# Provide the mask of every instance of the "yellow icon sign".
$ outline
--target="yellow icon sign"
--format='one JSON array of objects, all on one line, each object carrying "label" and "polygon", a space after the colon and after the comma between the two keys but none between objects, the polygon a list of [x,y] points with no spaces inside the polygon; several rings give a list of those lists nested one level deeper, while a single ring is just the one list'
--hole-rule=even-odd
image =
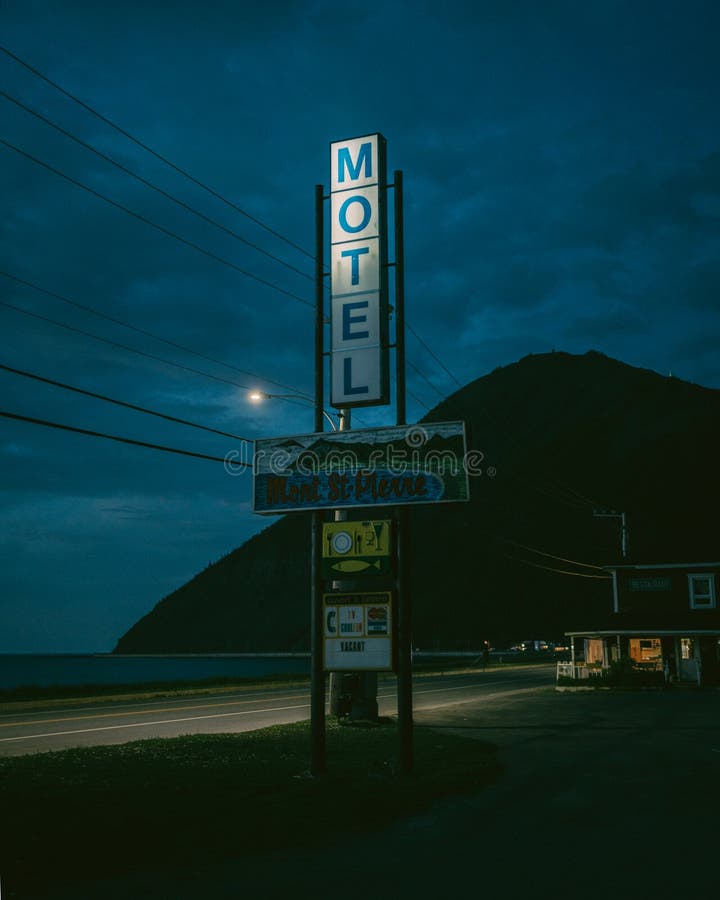
[{"label": "yellow icon sign", "polygon": [[[386,557],[390,555],[390,520],[372,520],[370,521],[335,522],[323,524],[323,557],[327,559],[343,559],[348,561],[376,557]],[[352,567],[338,571],[359,571]]]}]

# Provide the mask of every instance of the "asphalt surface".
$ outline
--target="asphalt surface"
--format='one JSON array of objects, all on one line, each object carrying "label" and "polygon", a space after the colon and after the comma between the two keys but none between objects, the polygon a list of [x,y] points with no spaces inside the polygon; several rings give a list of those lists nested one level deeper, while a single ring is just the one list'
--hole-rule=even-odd
[{"label": "asphalt surface", "polygon": [[447,895],[552,898],[578,896],[586,900],[668,898],[689,894],[696,897],[716,895],[715,857],[720,831],[720,691],[558,693],[539,682],[535,688],[510,685],[452,704],[416,710],[417,728],[439,728],[497,744],[505,771],[498,781],[478,793],[444,801],[425,815],[404,820],[345,846],[323,847],[306,853],[268,853],[204,869],[181,862],[170,872],[139,873],[116,880],[93,883],[46,895],[47,900],[144,898],[217,900],[243,897],[387,900],[442,897]]},{"label": "asphalt surface", "polygon": [[[86,746],[105,745],[149,738],[178,736],[183,734],[239,732],[308,719],[310,714],[309,687],[304,685],[266,688],[181,697],[164,697],[143,701],[117,702],[100,701],[92,704],[57,704],[14,711],[0,711],[0,756],[9,756]],[[523,668],[441,676],[427,676],[416,679],[414,687],[414,704],[416,709],[431,709],[475,699],[479,693],[499,693],[536,686],[539,681],[548,683],[548,669]],[[380,683],[378,692],[379,710],[382,715],[396,714],[396,684],[392,679]]]}]

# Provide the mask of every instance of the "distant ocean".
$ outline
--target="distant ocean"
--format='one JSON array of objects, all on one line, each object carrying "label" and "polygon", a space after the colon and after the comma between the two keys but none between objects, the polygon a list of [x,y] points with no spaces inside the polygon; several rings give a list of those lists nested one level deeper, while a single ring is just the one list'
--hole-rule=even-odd
[{"label": "distant ocean", "polygon": [[310,674],[310,655],[294,654],[140,655],[87,654],[0,654],[0,690],[29,686],[140,684],[147,682],[197,680],[212,678],[243,677],[295,673]]}]

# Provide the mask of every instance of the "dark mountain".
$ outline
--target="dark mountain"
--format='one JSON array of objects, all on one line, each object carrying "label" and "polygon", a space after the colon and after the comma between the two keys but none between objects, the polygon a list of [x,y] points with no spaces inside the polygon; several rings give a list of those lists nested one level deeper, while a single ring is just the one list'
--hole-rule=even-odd
[{"label": "dark mountain", "polygon": [[[483,475],[471,479],[471,503],[418,507],[410,511],[415,646],[423,648],[477,647],[481,639],[559,638],[564,630],[605,618],[611,607],[611,585],[595,567],[620,562],[619,519],[593,517],[594,507],[626,512],[629,533],[629,562],[707,561],[720,555],[717,521],[720,499],[717,464],[720,435],[720,392],[641,370],[592,352],[580,357],[562,353],[532,355],[470,383],[436,407],[424,421],[466,420],[470,446],[484,454]],[[117,652],[283,651],[309,649],[309,516],[301,514],[282,518],[163,600],[118,641]]]}]

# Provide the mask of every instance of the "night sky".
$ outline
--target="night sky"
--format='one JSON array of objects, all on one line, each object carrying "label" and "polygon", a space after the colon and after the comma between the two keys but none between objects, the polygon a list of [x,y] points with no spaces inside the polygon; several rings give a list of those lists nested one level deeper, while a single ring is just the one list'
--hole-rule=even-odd
[{"label": "night sky", "polygon": [[[329,184],[329,142],[379,131],[387,138],[389,171],[404,170],[408,320],[451,374],[408,334],[409,379],[411,421],[463,384],[532,352],[597,350],[632,364],[720,389],[720,119],[718,115],[720,3],[641,0],[418,2],[344,5],[334,2],[5,2],[1,42],[7,50],[218,194],[214,197],[5,53],[0,53],[2,239],[0,288],[1,364],[251,439],[312,430],[312,409],[277,399],[254,408],[246,389],[312,392],[314,184]],[[270,522],[251,513],[251,475],[229,476],[221,464],[0,419],[0,652],[110,651],[118,637],[161,598]],[[1,370],[3,411],[221,457],[240,442],[138,413]],[[225,232],[127,174],[24,109],[18,102],[224,227]],[[357,414],[362,425],[392,423],[392,408]],[[68,177],[134,212],[136,217],[71,182]]]}]

